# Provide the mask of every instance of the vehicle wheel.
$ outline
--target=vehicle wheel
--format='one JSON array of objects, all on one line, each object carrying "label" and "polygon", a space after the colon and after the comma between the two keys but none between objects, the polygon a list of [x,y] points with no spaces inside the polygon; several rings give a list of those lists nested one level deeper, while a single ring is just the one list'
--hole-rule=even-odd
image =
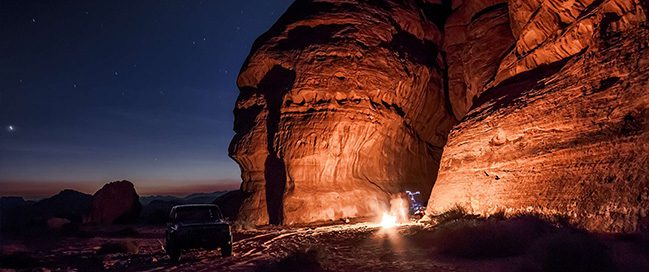
[{"label": "vehicle wheel", "polygon": [[226,256],[231,256],[232,254],[232,245],[230,244],[228,244],[221,247],[221,255],[225,257]]},{"label": "vehicle wheel", "polygon": [[178,262],[180,258],[181,252],[181,250],[172,246],[167,248],[167,254],[168,254],[171,261],[174,262]]}]

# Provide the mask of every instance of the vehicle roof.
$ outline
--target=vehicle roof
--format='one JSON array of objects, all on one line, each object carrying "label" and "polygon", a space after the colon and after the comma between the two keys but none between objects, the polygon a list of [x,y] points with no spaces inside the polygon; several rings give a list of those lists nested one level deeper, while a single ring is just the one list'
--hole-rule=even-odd
[{"label": "vehicle roof", "polygon": [[173,209],[182,208],[199,207],[218,207],[217,205],[213,204],[184,204],[182,205],[177,205],[173,207]]}]

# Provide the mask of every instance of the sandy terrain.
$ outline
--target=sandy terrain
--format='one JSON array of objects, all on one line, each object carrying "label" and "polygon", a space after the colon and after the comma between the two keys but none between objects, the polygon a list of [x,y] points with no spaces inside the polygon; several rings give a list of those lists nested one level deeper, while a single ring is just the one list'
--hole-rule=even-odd
[{"label": "sandy terrain", "polygon": [[251,230],[234,231],[233,257],[221,257],[219,251],[195,250],[184,252],[179,262],[170,261],[164,250],[164,226],[110,227],[85,227],[65,235],[41,233],[22,237],[2,237],[2,254],[0,258],[0,268],[13,268],[26,271],[272,271],[570,271],[649,271],[649,237],[638,234],[605,234],[589,233],[566,226],[559,226],[529,216],[507,219],[459,218],[435,226],[412,223],[404,224],[391,228],[382,228],[373,223],[358,223],[290,228],[268,227]]},{"label": "sandy terrain", "polygon": [[[179,263],[170,262],[163,249],[164,227],[139,227],[134,229],[138,234],[101,232],[97,230],[85,230],[96,234],[95,238],[73,237],[33,241],[4,239],[3,249],[6,254],[30,250],[29,256],[33,259],[25,269],[73,270],[84,271],[90,270],[151,271],[241,271],[262,270],[269,264],[280,260],[293,252],[314,249],[323,268],[327,270],[388,271],[411,269],[434,271],[509,271],[517,262],[515,258],[506,260],[469,262],[465,260],[451,259],[435,253],[424,239],[419,239],[422,232],[427,232],[422,225],[410,224],[388,230],[366,223],[303,228],[279,229],[263,229],[251,231],[239,231],[234,234],[235,240],[233,247],[234,257],[221,257],[219,251],[192,251],[184,253]],[[128,244],[128,252],[101,254],[101,246],[110,243]]]}]

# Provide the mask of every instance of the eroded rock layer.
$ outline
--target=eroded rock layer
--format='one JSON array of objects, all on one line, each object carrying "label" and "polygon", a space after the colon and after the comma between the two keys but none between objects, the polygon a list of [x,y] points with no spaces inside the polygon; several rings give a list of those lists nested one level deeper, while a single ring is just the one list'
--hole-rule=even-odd
[{"label": "eroded rock layer", "polygon": [[477,213],[487,214],[499,211],[513,212],[530,211],[568,216],[580,226],[599,231],[634,231],[647,229],[649,207],[649,89],[649,35],[647,20],[640,2],[632,0],[591,1],[587,0],[567,1],[552,0],[536,1],[509,0],[511,29],[516,40],[514,46],[501,61],[494,79],[485,85],[470,112],[451,132],[442,158],[440,171],[428,205],[429,213],[440,213],[457,204]]},{"label": "eroded rock layer", "polygon": [[304,223],[344,218],[373,216],[384,209],[391,194],[410,189],[430,193],[447,133],[455,121],[444,91],[444,60],[440,50],[443,38],[441,27],[444,20],[444,10],[451,9],[442,4],[412,1],[296,1],[268,32],[258,39],[238,78],[241,93],[235,109],[235,135],[229,153],[242,166],[242,190],[247,196],[242,205],[238,221],[257,225]]}]

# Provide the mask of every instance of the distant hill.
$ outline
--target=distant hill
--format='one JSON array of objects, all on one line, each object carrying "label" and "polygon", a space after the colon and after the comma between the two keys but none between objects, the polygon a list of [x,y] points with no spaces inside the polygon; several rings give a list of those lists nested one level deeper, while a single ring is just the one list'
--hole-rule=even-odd
[{"label": "distant hill", "polygon": [[140,197],[141,204],[146,206],[152,202],[157,200],[162,201],[172,201],[181,203],[186,204],[201,204],[212,203],[215,199],[224,194],[228,191],[216,191],[218,192],[204,193],[195,193],[188,195],[184,197],[179,197],[167,195],[157,195]]},{"label": "distant hill", "polygon": [[21,232],[45,226],[45,222],[49,219],[53,217],[63,218],[77,224],[82,222],[84,217],[89,213],[92,199],[91,195],[85,194],[74,190],[66,189],[51,197],[43,199],[37,202],[27,201],[20,197],[3,197],[0,202],[0,214],[1,232]]},{"label": "distant hill", "polygon": [[150,196],[140,197],[140,201],[143,205],[143,209],[140,218],[141,223],[153,224],[162,224],[167,222],[168,216],[172,207],[176,205],[189,204],[207,204],[212,203],[219,197],[229,192],[226,191],[217,191],[219,192],[205,193],[196,193],[188,195],[184,197],[178,197],[166,195],[162,196]]},{"label": "distant hill", "polygon": [[0,198],[0,212],[1,210],[10,209],[19,206],[25,205],[27,203],[24,199],[23,197],[5,196],[1,197]]},{"label": "distant hill", "polygon": [[43,199],[35,203],[34,205],[41,214],[45,220],[51,217],[57,217],[69,219],[70,221],[80,223],[85,215],[89,214],[92,199],[92,195],[83,193],[70,189],[66,189],[49,198]]}]

